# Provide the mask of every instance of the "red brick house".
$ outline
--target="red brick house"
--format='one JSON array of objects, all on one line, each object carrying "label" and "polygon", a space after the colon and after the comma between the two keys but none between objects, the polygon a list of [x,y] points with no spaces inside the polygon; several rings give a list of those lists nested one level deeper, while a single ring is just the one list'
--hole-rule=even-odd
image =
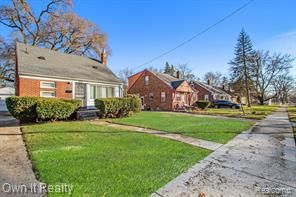
[{"label": "red brick house", "polygon": [[142,104],[142,109],[149,110],[166,110],[171,111],[176,110],[180,110],[187,106],[189,106],[195,101],[197,96],[197,92],[193,90],[187,81],[177,78],[171,76],[167,74],[161,73],[157,73],[146,69],[142,71],[133,75],[128,78],[128,94],[139,94],[141,98]]},{"label": "red brick house", "polygon": [[107,66],[106,63],[106,53],[103,51],[101,55],[101,60],[96,60],[85,57],[62,53],[47,49],[35,47],[28,45],[17,43],[16,48],[16,81],[15,83],[17,96],[31,96],[50,97],[76,99],[82,100],[84,106],[94,106],[94,99],[98,98],[115,97],[121,97],[123,93],[123,84]]},{"label": "red brick house", "polygon": [[198,92],[198,96],[197,100],[202,100],[214,102],[212,101],[216,100],[227,100],[231,101],[231,95],[219,88],[214,87],[209,84],[207,84],[197,81],[193,81],[191,82],[190,83],[191,87],[197,90]]}]

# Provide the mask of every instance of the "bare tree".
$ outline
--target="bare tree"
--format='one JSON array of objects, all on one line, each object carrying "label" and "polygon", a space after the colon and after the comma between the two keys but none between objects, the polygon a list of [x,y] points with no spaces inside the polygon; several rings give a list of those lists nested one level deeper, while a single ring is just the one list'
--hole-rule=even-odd
[{"label": "bare tree", "polygon": [[278,75],[274,81],[273,82],[273,86],[275,90],[277,99],[280,103],[285,104],[289,103],[290,98],[293,97],[293,96],[295,92],[295,81],[293,77],[287,73],[283,73],[285,74]]},{"label": "bare tree", "polygon": [[[106,43],[107,37],[96,25],[78,16],[71,11],[72,0],[49,0],[45,5],[43,1],[42,3],[46,6],[38,12],[34,11],[28,2],[28,0],[11,0],[9,4],[0,5],[0,24],[11,29],[13,37],[10,39],[14,42],[3,45],[7,47],[0,52],[6,51],[6,53],[10,50],[12,45],[15,45],[14,41],[17,41],[34,46],[39,46],[48,48],[59,51],[80,55],[85,55],[90,57],[97,58],[99,55],[101,48],[107,48],[108,55],[111,53]],[[1,62],[2,69],[0,71],[2,75],[7,75],[4,71],[11,67],[11,64],[5,65],[14,58],[10,56],[14,54],[9,52],[9,53],[9,54],[2,54],[2,57],[9,57],[11,58]]]},{"label": "bare tree", "polygon": [[3,40],[5,39],[0,38],[0,80],[1,86],[6,85],[7,82],[13,82],[14,80],[14,65],[15,59],[14,61],[15,53],[15,46],[7,43]]},{"label": "bare tree", "polygon": [[101,48],[106,47],[106,35],[94,24],[86,20],[81,18],[71,11],[71,0],[50,0],[43,10],[37,13],[33,12],[33,11],[27,0],[11,0],[11,5],[4,5],[0,6],[0,24],[8,27],[12,29],[12,31],[17,33],[17,40],[26,44],[44,46],[51,49],[62,51],[68,53],[75,53],[79,55],[85,55],[94,56],[99,53]]},{"label": "bare tree", "polygon": [[126,95],[127,95],[128,87],[128,78],[134,74],[134,71],[131,69],[127,67],[128,68],[125,68],[119,71],[118,74],[119,79],[123,81],[124,85],[123,89],[124,88],[123,94]]},{"label": "bare tree", "polygon": [[253,57],[254,66],[253,67],[253,77],[254,93],[251,95],[254,96],[259,102],[262,106],[265,102],[275,97],[276,97],[278,92],[272,91],[274,90],[272,86],[279,75],[291,68],[291,64],[293,60],[290,56],[291,55],[284,55],[278,54],[270,55],[270,51],[257,51],[255,55]]},{"label": "bare tree", "polygon": [[219,87],[222,86],[222,81],[223,77],[222,73],[221,73],[217,71],[218,72],[209,72],[205,73],[204,78],[203,76],[203,81],[206,83],[211,82],[209,83],[213,86]]},{"label": "bare tree", "polygon": [[196,77],[192,71],[188,66],[187,64],[182,64],[178,65],[177,69],[180,73],[181,74],[181,78],[182,78],[189,81],[194,80],[196,80]]},{"label": "bare tree", "polygon": [[131,69],[127,67],[128,68],[125,68],[119,71],[118,74],[119,79],[123,81],[124,85],[126,85],[127,87],[128,83],[128,77],[132,76],[134,73],[135,72]]}]

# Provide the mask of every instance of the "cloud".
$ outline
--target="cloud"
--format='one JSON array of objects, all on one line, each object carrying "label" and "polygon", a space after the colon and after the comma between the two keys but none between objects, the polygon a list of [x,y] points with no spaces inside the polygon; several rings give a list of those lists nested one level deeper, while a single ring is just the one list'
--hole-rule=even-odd
[{"label": "cloud", "polygon": [[[274,36],[268,39],[267,39],[258,45],[258,48],[261,49],[268,50],[272,52],[280,53],[284,53],[289,54],[293,57],[296,58],[296,30],[290,30],[292,31],[285,32]],[[292,65],[293,65],[292,72],[292,74],[296,76],[296,61],[295,59]]]},{"label": "cloud", "polygon": [[258,46],[260,47],[258,48],[262,48],[266,50],[270,50],[272,52],[283,53],[287,53],[293,55],[291,56],[296,56],[296,30],[291,30],[293,31],[286,32],[276,35],[271,38],[266,40]]}]

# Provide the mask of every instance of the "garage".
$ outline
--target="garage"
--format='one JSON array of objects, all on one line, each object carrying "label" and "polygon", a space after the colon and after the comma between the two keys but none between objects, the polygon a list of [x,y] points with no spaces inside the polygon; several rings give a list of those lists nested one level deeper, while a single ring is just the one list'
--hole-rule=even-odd
[{"label": "garage", "polygon": [[8,97],[16,95],[15,94],[15,88],[11,87],[3,87],[1,88],[0,89],[0,111],[8,111],[6,105],[5,99]]}]

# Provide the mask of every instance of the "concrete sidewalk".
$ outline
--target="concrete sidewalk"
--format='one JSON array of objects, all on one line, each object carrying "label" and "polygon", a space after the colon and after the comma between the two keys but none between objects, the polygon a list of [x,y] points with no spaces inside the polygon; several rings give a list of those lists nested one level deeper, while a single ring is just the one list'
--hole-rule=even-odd
[{"label": "concrete sidewalk", "polygon": [[211,150],[213,151],[218,149],[220,147],[224,145],[219,143],[218,143],[200,139],[184,136],[180,134],[168,133],[169,132],[160,131],[133,126],[118,124],[111,123],[104,121],[91,121],[92,123],[102,125],[111,127],[116,128],[134,131],[154,135],[159,137],[166,138],[178,141],[189,144],[195,146]]},{"label": "concrete sidewalk", "polygon": [[296,150],[291,125],[288,119],[286,108],[281,108],[254,127],[251,133],[244,133],[237,136],[227,144],[221,147],[211,154],[206,158],[153,194],[151,196],[199,196],[203,191],[207,196],[288,196],[296,196]]},{"label": "concrete sidewalk", "polygon": [[25,145],[22,138],[22,134],[19,126],[5,126],[1,125],[0,130],[0,196],[18,197],[19,196],[44,196],[47,194],[44,192],[40,192],[40,182],[37,181],[33,172],[31,162],[28,157]]}]

